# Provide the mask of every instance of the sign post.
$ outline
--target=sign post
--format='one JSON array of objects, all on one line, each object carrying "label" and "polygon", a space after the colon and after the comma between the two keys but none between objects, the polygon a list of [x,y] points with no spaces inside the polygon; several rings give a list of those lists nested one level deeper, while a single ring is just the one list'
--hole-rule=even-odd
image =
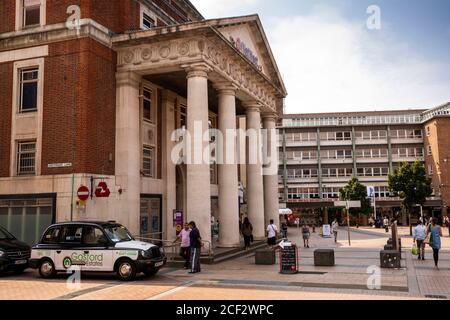
[{"label": "sign post", "polygon": [[361,201],[350,201],[346,200],[348,201],[335,201],[334,204],[335,207],[343,207],[346,209],[347,219],[348,240],[349,246],[351,246],[350,233],[350,211],[349,213],[350,208],[360,208],[361,206]]},{"label": "sign post", "polygon": [[373,199],[374,215],[374,220],[378,219],[377,218],[376,203],[375,190],[374,186],[367,186],[367,196],[372,199]]}]

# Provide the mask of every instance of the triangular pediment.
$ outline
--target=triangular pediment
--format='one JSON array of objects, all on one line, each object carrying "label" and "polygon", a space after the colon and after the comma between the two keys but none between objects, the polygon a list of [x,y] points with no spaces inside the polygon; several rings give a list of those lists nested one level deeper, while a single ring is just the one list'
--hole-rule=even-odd
[{"label": "triangular pediment", "polygon": [[286,91],[281,76],[259,18],[256,14],[251,16],[240,17],[211,20],[212,24],[225,38],[268,78],[274,83],[286,94]]}]

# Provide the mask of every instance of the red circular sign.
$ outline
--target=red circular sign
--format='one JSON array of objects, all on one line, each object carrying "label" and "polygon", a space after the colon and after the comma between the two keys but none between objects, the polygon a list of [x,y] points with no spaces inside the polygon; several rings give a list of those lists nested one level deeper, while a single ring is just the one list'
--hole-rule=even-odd
[{"label": "red circular sign", "polygon": [[89,197],[89,189],[85,186],[80,186],[77,191],[77,195],[80,201],[86,201]]}]

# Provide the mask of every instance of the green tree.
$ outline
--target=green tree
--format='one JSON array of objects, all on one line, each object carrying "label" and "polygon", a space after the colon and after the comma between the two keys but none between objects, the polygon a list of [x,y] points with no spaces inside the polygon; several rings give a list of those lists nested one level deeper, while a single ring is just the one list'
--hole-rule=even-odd
[{"label": "green tree", "polygon": [[356,177],[353,177],[348,183],[347,185],[340,189],[340,198],[345,201],[361,201],[361,208],[351,208],[350,213],[351,215],[368,214],[371,212],[371,205],[370,201],[367,197],[367,188],[362,184],[359,181]]},{"label": "green tree", "polygon": [[402,205],[408,215],[410,215],[413,207],[417,204],[423,205],[425,202],[427,197],[431,196],[432,192],[431,183],[431,179],[427,176],[425,166],[420,161],[416,161],[413,163],[401,163],[399,167],[389,174],[388,181],[389,185],[389,189],[395,196],[399,196],[402,200]]}]

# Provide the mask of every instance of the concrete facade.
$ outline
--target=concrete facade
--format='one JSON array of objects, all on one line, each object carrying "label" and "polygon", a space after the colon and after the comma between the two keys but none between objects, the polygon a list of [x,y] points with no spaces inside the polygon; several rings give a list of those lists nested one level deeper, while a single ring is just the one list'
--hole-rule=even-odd
[{"label": "concrete facade", "polygon": [[363,185],[375,187],[377,216],[391,216],[399,212],[401,216],[401,223],[407,225],[407,215],[401,215],[400,199],[391,196],[388,189],[388,173],[402,162],[413,162],[417,160],[423,162],[433,182],[434,193],[425,204],[425,212],[428,216],[445,214],[450,200],[446,181],[449,173],[447,166],[449,153],[448,144],[448,124],[450,112],[450,104],[445,105],[429,110],[411,110],[372,112],[356,112],[337,114],[315,114],[285,115],[279,129],[280,164],[279,171],[279,199],[310,223],[318,223],[318,215],[323,215],[324,221],[328,220],[328,211],[333,211],[333,215],[340,214],[340,210],[334,210],[333,202],[339,199],[339,191],[352,177],[356,176]]}]

